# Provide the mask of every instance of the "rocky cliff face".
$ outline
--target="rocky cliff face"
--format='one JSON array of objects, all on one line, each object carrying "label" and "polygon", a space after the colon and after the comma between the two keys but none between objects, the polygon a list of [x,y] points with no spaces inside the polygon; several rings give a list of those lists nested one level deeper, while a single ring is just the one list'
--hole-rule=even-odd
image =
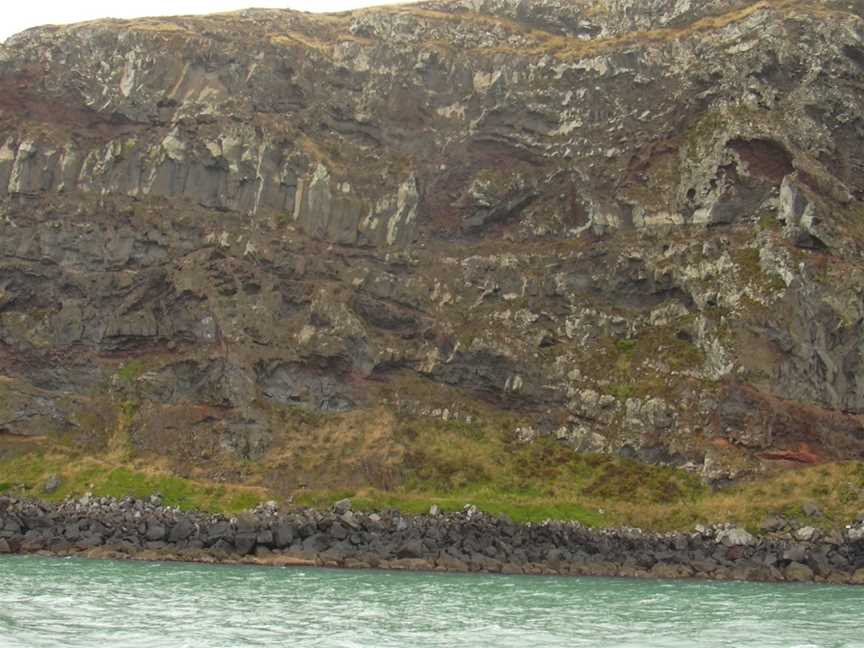
[{"label": "rocky cliff face", "polygon": [[[398,421],[369,443],[384,454],[399,453],[398,420],[428,417],[496,423],[515,444],[551,435],[578,451],[609,452],[688,467],[714,482],[775,466],[861,456],[864,451],[864,105],[864,1],[736,0],[455,0],[327,15],[257,10],[206,17],[97,22],[22,32],[0,48],[0,438],[55,437],[98,450],[122,438],[135,453],[167,456],[178,470],[212,471],[216,457],[263,460],[294,446],[290,420],[300,412],[377,412],[357,423],[362,437],[380,433],[380,417]],[[360,466],[346,480],[374,479]]]}]

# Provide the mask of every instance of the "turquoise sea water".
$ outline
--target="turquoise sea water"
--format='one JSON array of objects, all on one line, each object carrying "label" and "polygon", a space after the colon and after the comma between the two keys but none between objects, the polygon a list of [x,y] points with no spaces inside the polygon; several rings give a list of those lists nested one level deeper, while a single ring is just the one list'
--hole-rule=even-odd
[{"label": "turquoise sea water", "polygon": [[649,581],[330,570],[100,561],[13,556],[0,558],[0,647],[241,647],[245,646],[420,647],[491,646],[495,648],[573,646],[752,646],[757,647],[864,646],[864,588],[807,585]]}]

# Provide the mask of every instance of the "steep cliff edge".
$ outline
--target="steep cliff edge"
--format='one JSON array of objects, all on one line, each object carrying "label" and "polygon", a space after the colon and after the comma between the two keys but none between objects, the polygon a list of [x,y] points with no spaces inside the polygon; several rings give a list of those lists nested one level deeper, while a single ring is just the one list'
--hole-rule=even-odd
[{"label": "steep cliff edge", "polygon": [[54,444],[163,462],[184,476],[262,483],[276,492],[364,485],[389,489],[419,477],[438,429],[457,436],[490,435],[503,453],[552,440],[584,453],[605,453],[683,467],[714,484],[789,466],[864,457],[864,103],[864,1],[456,0],[325,15],[259,9],[206,17],[109,21],[29,30],[0,45],[0,453]]}]

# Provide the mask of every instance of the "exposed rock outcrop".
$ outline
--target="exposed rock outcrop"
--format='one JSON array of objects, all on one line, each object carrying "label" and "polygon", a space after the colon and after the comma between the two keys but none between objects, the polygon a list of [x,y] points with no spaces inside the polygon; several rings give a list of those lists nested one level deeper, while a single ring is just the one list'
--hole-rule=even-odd
[{"label": "exposed rock outcrop", "polygon": [[284,422],[287,411],[342,412],[382,404],[406,416],[497,410],[509,415],[514,440],[553,435],[576,450],[614,453],[689,467],[717,484],[771,467],[862,456],[864,452],[864,301],[864,116],[859,94],[864,75],[864,5],[859,1],[672,1],[456,0],[318,16],[288,11],[252,10],[215,16],[97,22],[29,30],[0,45],[0,435],[65,437],[98,450],[121,430],[133,452],[161,454],[187,469],[214,470],[192,447],[241,459],[260,459],[292,442]]}]

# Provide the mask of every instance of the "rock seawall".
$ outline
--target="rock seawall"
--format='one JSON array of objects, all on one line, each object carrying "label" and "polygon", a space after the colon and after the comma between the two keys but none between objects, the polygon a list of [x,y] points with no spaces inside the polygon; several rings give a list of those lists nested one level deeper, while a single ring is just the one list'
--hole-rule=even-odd
[{"label": "rock seawall", "polygon": [[406,517],[395,511],[368,514],[353,512],[345,501],[328,511],[302,510],[281,513],[275,506],[263,506],[234,518],[184,511],[162,506],[157,497],[150,500],[86,498],[53,504],[0,496],[0,553],[82,554],[97,557],[253,563],[260,564],[524,574],[726,579],[762,581],[799,581],[864,585],[864,518],[840,531],[826,533],[807,527],[791,532],[777,532],[755,537],[743,529],[727,525],[696,529],[695,533],[658,534],[632,529],[590,529],[577,523],[553,522],[520,525],[505,518],[491,517],[470,506],[460,513]]}]

